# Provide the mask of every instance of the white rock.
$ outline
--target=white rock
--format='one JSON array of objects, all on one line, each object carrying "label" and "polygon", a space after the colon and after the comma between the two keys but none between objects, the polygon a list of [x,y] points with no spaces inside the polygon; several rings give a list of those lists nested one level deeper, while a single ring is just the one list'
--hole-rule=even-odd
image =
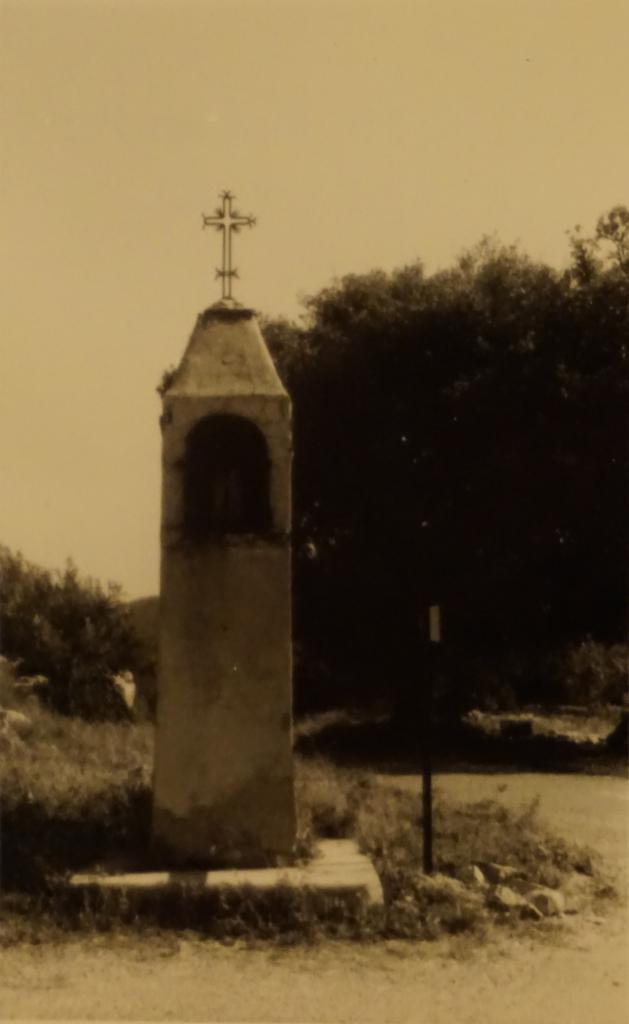
[{"label": "white rock", "polygon": [[136,696],[136,685],[132,671],[124,670],[112,678],[113,684],[129,710],[133,710]]},{"label": "white rock", "polygon": [[497,885],[492,892],[490,897],[491,903],[499,909],[507,911],[526,907],[528,901],[508,887],[504,885]]},{"label": "white rock", "polygon": [[565,906],[564,898],[560,892],[546,888],[540,888],[529,894],[529,902],[545,916],[551,916],[560,915],[564,912]]},{"label": "white rock", "polygon": [[465,865],[458,873],[458,878],[465,884],[475,888],[485,888],[487,885],[487,880],[479,865]]},{"label": "white rock", "polygon": [[527,902],[521,911],[522,917],[529,918],[535,920],[541,920],[544,916],[540,910],[534,905],[529,902]]}]

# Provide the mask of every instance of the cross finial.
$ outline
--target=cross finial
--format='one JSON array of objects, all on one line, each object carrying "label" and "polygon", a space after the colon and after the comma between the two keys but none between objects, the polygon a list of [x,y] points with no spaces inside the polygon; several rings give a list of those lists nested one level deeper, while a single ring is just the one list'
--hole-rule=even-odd
[{"label": "cross finial", "polygon": [[203,215],[203,228],[212,226],[222,233],[222,268],[216,270],[216,277],[222,279],[222,300],[232,303],[232,279],[238,277],[237,269],[232,266],[232,232],[237,233],[242,226],[253,227],[256,222],[253,216],[242,216],[231,206],[235,196],[230,192],[226,190],[220,194],[222,201],[222,206],[217,206],[213,216]]}]

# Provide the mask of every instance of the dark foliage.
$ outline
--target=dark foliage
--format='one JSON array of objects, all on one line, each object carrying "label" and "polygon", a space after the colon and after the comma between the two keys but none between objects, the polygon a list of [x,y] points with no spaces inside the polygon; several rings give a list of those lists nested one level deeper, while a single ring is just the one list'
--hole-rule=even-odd
[{"label": "dark foliage", "polygon": [[561,273],[487,239],[449,270],[427,277],[419,264],[388,274],[350,275],[306,301],[307,315],[301,327],[281,320],[264,324],[265,334],[294,401],[296,630],[304,666],[316,661],[354,674],[354,694],[380,694],[414,686],[424,672],[420,632],[430,603],[442,605],[451,676],[464,694],[469,661],[518,662],[511,676],[515,699],[543,699],[546,682],[542,665],[551,653],[588,636],[607,644],[623,639],[626,626],[627,480],[627,425],[629,318],[629,269],[626,256],[629,212],[620,207],[601,218],[592,239],[573,232],[571,265]]},{"label": "dark foliage", "polygon": [[127,716],[126,708],[111,682],[113,674],[123,669],[138,670],[143,667],[143,657],[133,631],[131,620],[116,588],[111,585],[107,591],[93,581],[80,579],[76,569],[70,563],[62,573],[49,572],[33,565],[5,548],[0,548],[0,635],[3,655],[19,663],[19,671],[24,675],[45,675],[49,681],[48,695],[51,706],[59,712],[93,718],[119,718]]}]

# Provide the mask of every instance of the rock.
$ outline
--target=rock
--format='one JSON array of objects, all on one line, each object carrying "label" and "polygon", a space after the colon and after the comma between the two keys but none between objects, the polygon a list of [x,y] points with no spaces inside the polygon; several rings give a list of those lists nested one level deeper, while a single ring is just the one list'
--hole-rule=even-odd
[{"label": "rock", "polygon": [[551,890],[539,889],[530,894],[524,895],[505,885],[497,885],[491,892],[488,898],[489,905],[498,910],[505,912],[518,911],[522,917],[539,920],[547,916],[557,915],[563,912],[558,908],[563,906],[562,895]]},{"label": "rock", "polygon": [[507,865],[503,865],[490,862],[481,862],[480,867],[487,881],[494,885],[509,882],[515,878],[523,878],[523,873],[520,869]]},{"label": "rock", "polygon": [[503,885],[497,885],[490,895],[489,900],[490,904],[497,909],[505,911],[509,911],[526,907],[528,903],[526,899],[507,886]]},{"label": "rock", "polygon": [[136,695],[136,685],[132,671],[125,670],[120,672],[111,679],[113,684],[129,711],[133,711]]},{"label": "rock", "polygon": [[529,894],[529,903],[537,909],[544,917],[560,915],[564,912],[565,906],[564,896],[558,891],[546,888],[540,888]]},{"label": "rock", "polygon": [[32,730],[32,723],[30,718],[22,712],[11,709],[0,709],[0,727],[4,733],[15,735],[22,739],[28,736]]},{"label": "rock", "polygon": [[483,888],[487,887],[487,880],[483,872],[479,866],[475,865],[466,865],[457,872],[458,879],[465,884],[474,888]]},{"label": "rock", "polygon": [[521,917],[539,921],[544,917],[541,911],[534,905],[528,902],[521,908]]}]

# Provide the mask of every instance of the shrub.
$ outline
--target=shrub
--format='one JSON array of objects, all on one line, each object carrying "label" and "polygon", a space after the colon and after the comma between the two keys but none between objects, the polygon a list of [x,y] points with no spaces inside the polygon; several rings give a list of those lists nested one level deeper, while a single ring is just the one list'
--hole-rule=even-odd
[{"label": "shrub", "polygon": [[625,644],[618,644],[607,646],[588,637],[580,643],[569,646],[554,658],[551,668],[551,674],[557,695],[562,703],[590,706],[599,706],[605,704],[622,704],[626,699],[628,684],[629,656],[629,646]]},{"label": "shrub", "polygon": [[0,631],[3,653],[18,663],[22,674],[40,674],[49,678],[49,700],[54,709],[65,714],[78,714],[88,718],[119,718],[127,716],[127,710],[111,682],[112,676],[123,669],[141,669],[141,655],[128,612],[121,601],[118,588],[111,584],[106,591],[95,581],[80,579],[76,568],[69,562],[63,572],[50,572],[30,564],[20,555],[0,546]]}]

